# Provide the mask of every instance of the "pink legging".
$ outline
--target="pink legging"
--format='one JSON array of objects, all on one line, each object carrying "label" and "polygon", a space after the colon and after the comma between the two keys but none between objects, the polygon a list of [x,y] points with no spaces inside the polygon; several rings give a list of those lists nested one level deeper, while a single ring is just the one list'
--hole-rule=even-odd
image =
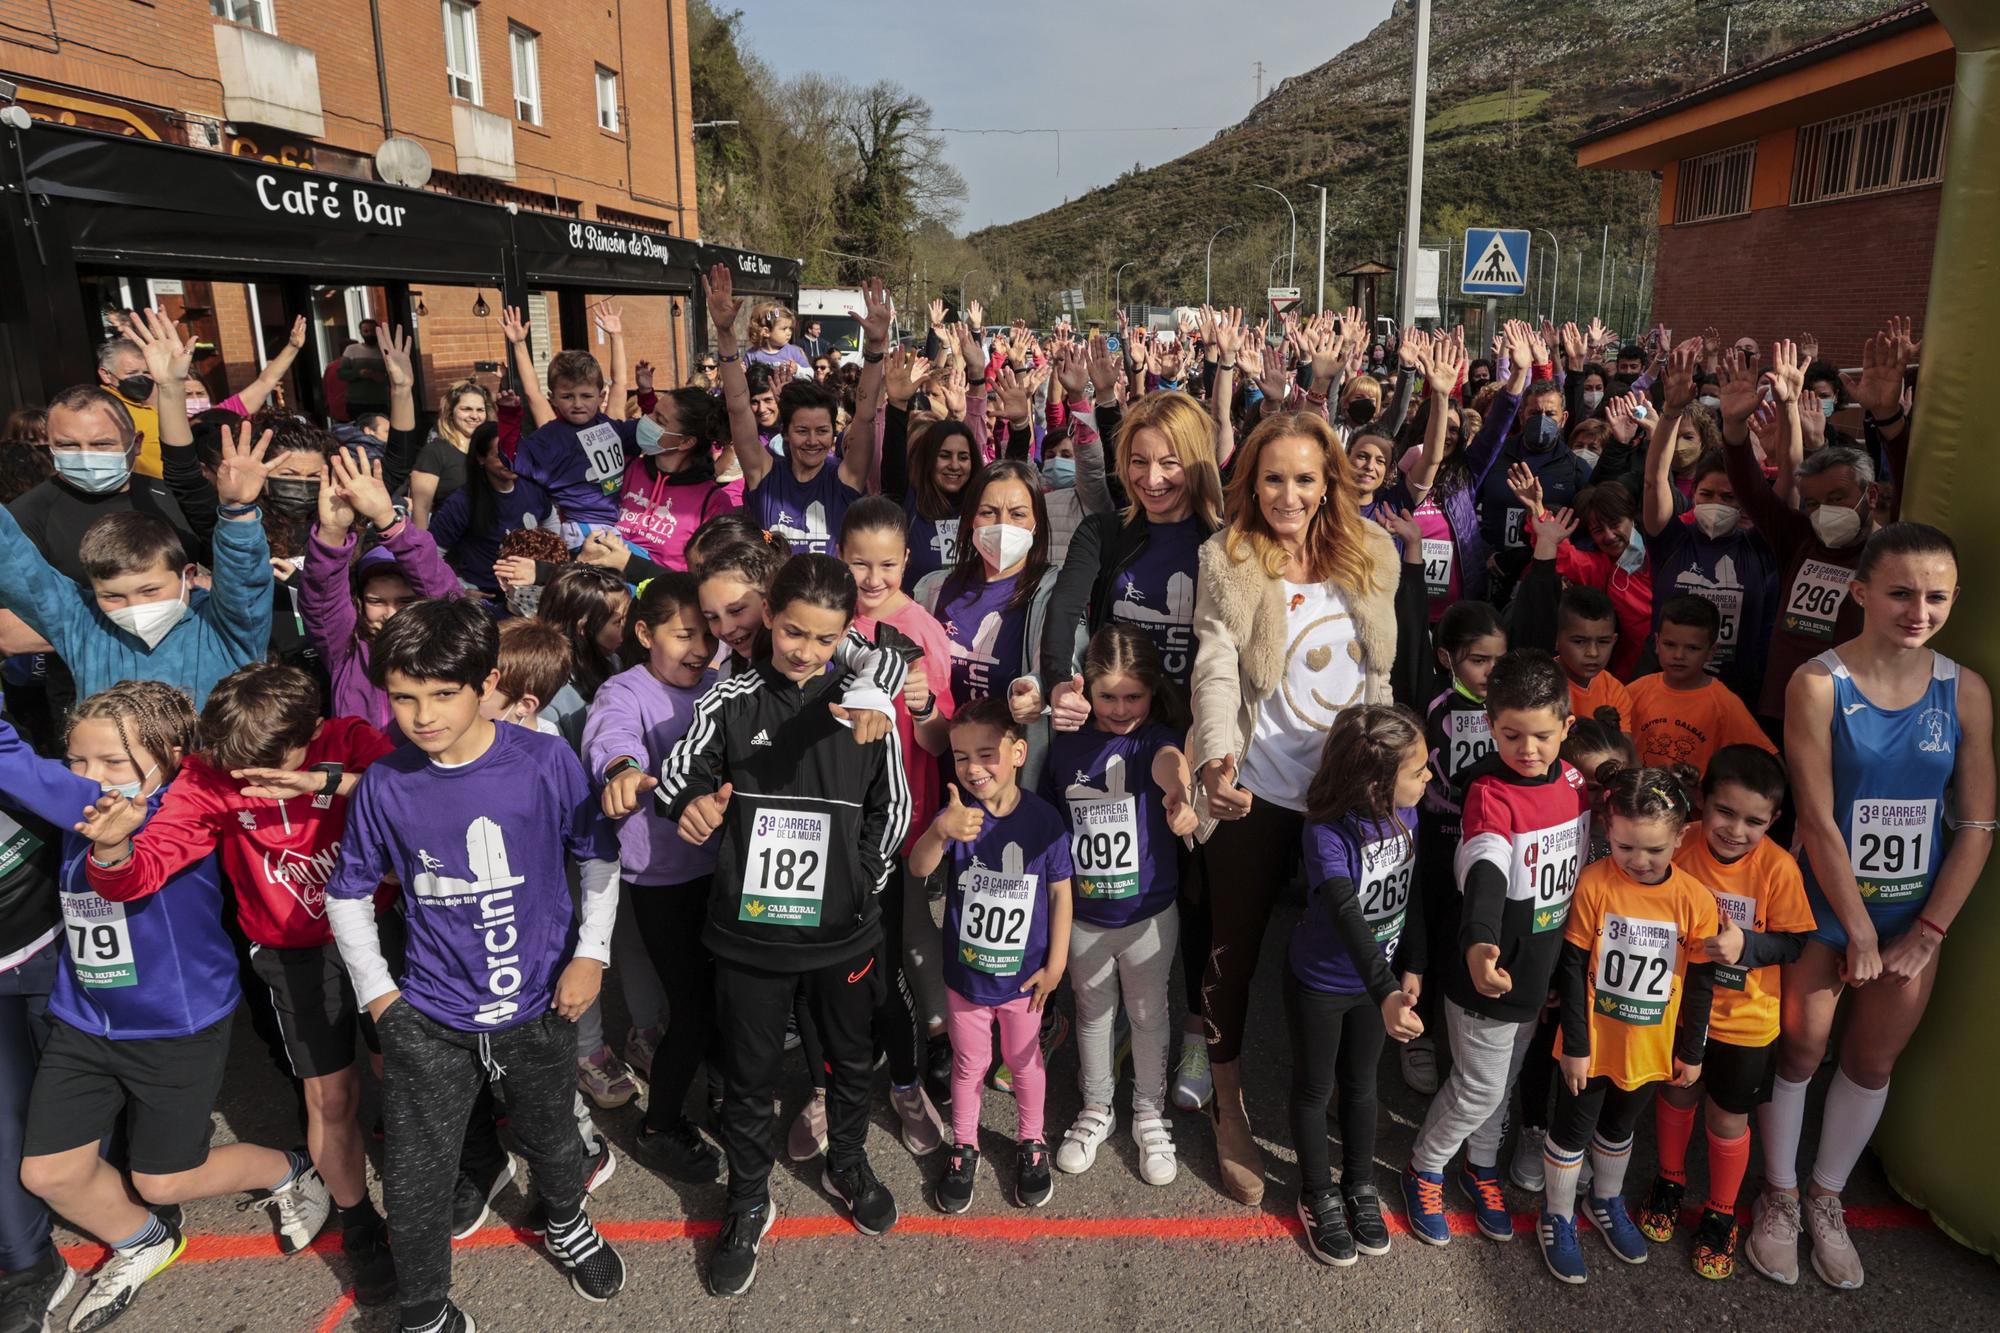
[{"label": "pink legging", "polygon": [[955,1143],[977,1146],[984,1076],[989,1068],[993,1025],[998,1022],[1001,1056],[1011,1070],[1018,1113],[1019,1141],[1044,1141],[1045,1068],[1040,1045],[1040,1015],[1028,1009],[1032,996],[1024,995],[1001,1006],[980,1005],[947,988],[947,1022],[953,1057],[951,1110]]}]

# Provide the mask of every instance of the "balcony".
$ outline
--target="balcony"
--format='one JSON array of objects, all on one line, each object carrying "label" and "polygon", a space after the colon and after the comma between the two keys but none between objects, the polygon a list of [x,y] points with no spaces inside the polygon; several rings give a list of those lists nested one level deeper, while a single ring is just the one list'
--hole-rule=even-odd
[{"label": "balcony", "polygon": [[464,102],[454,102],[452,106],[454,143],[458,172],[509,182],[515,180],[514,124],[511,120]]},{"label": "balcony", "polygon": [[245,25],[218,20],[212,28],[223,91],[224,116],[230,120],[277,128],[308,137],[321,137],[324,127],[316,55],[311,49],[294,45]]}]

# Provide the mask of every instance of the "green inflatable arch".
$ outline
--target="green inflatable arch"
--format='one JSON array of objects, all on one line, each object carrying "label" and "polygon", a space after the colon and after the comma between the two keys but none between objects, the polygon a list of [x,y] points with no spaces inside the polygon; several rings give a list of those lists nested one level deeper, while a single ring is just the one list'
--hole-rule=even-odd
[{"label": "green inflatable arch", "polygon": [[[2000,683],[2000,471],[1992,460],[1992,321],[2000,309],[2000,5],[1991,0],[1930,0],[1958,50],[1948,156],[1921,355],[1920,400],[1902,515],[1948,530],[1960,548],[1964,593],[1939,643],[1943,650]],[[1874,1145],[1895,1187],[1964,1244],[1989,1255],[2000,1254],[2000,1148],[1994,1138],[1994,1108],[2000,1104],[2000,1013],[1992,1006],[1991,971],[2000,959],[2000,857],[1996,859],[1955,924],[1927,1016],[1894,1075],[1888,1107]]]}]

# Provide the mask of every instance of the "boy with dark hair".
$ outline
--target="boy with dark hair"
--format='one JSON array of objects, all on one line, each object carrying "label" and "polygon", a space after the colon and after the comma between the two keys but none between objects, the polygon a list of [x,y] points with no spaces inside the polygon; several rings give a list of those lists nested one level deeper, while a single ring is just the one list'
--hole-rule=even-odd
[{"label": "boy with dark hair", "polygon": [[[604,412],[605,382],[602,366],[586,351],[565,350],[552,357],[548,370],[549,400],[556,418],[519,441],[512,464],[513,472],[536,483],[555,498],[564,524],[582,528],[615,527],[619,514],[617,499],[628,459],[637,449],[637,421],[615,421]],[[570,538],[571,546],[581,545],[581,535]]]},{"label": "boy with dark hair", "polygon": [[1498,1242],[1512,1239],[1512,1222],[1501,1191],[1497,1162],[1508,1096],[1545,1006],[1561,949],[1569,904],[1589,841],[1589,797],[1583,777],[1558,754],[1572,723],[1571,686],[1553,659],[1537,649],[1515,649],[1500,660],[1489,678],[1486,700],[1496,751],[1470,770],[1462,812],[1462,838],[1454,870],[1463,896],[1457,946],[1434,950],[1454,1062],[1418,1133],[1402,1183],[1413,1236],[1439,1247],[1450,1241],[1442,1194],[1444,1169],[1462,1143],[1467,1154],[1459,1182],[1482,1233]]},{"label": "boy with dark hair", "polygon": [[[458,1333],[473,1326],[449,1299],[453,1187],[468,1119],[481,1088],[496,1084],[546,1210],[544,1242],[580,1296],[603,1302],[623,1288],[625,1267],[584,1213],[587,1160],[574,1126],[574,1020],[597,997],[619,896],[617,846],[575,753],[561,739],[482,718],[480,699],[497,684],[498,635],[489,613],[464,601],[422,601],[390,620],[376,639],[370,667],[409,743],[373,765],[356,790],[348,835],[328,893],[330,918],[358,998],[376,1022],[384,1054],[385,1197],[393,1223],[402,1328],[413,1333]],[[401,877],[408,932],[406,969],[399,989],[384,958],[371,899],[384,874]],[[581,863],[582,908],[573,907],[564,869],[569,858]]]},{"label": "boy with dark hair", "polygon": [[290,1069],[303,1085],[308,1148],[341,1216],[344,1251],[355,1268],[357,1297],[370,1304],[388,1299],[395,1285],[382,1222],[369,1199],[359,1121],[361,1079],[355,1056],[358,1008],[327,924],[325,886],[333,870],[345,822],[346,800],[363,771],[392,748],[379,732],[358,718],[319,719],[320,691],[310,675],[296,667],[255,662],[218,682],[200,713],[204,749],[188,758],[150,821],[139,803],[93,821],[94,854],[85,865],[91,887],[108,899],[126,901],[154,893],[177,873],[218,851],[237,902],[237,921],[250,942],[250,969],[267,990]]},{"label": "boy with dark hair", "polygon": [[1620,635],[1616,611],[1608,595],[1599,589],[1574,584],[1564,589],[1557,603],[1555,656],[1570,687],[1570,714],[1581,717],[1594,717],[1602,708],[1616,709],[1621,730],[1632,733],[1632,706],[1628,690],[1607,668]]},{"label": "boy with dark hair", "polygon": [[1776,749],[1739,697],[1708,672],[1721,634],[1721,613],[1711,601],[1697,595],[1683,594],[1664,603],[1655,648],[1661,671],[1638,679],[1628,688],[1631,703],[1630,728],[1642,766],[1663,767],[1686,763],[1698,773],[1706,772],[1709,759],[1724,746],[1749,743],[1774,753]]}]

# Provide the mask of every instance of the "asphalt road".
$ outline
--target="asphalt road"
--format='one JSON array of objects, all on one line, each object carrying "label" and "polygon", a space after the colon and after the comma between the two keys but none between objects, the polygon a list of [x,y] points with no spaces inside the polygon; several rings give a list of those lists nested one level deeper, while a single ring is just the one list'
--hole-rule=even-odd
[{"label": "asphalt road", "polygon": [[[629,1285],[608,1305],[584,1303],[527,1235],[496,1224],[457,1247],[454,1297],[488,1330],[962,1328],[1120,1332],[1211,1327],[1465,1329],[1540,1327],[1674,1329],[1892,1327],[1991,1329],[2000,1324],[2000,1268],[1951,1241],[1895,1198],[1870,1156],[1848,1194],[1854,1233],[1868,1273],[1862,1290],[1838,1294],[1806,1270],[1797,1288],[1778,1287],[1743,1265],[1729,1283],[1710,1283],[1691,1273],[1686,1234],[1638,1268],[1617,1264],[1596,1237],[1584,1236],[1591,1277],[1585,1288],[1562,1287],[1545,1272],[1529,1231],[1502,1246],[1466,1233],[1439,1251],[1397,1235],[1389,1255],[1336,1271],[1310,1260],[1291,1221],[1298,1180],[1283,1118],[1289,1060],[1278,993],[1289,913],[1267,939],[1245,1060],[1252,1120],[1267,1153],[1268,1190],[1261,1210],[1234,1205],[1219,1190],[1210,1134],[1201,1116],[1174,1114],[1183,1171],[1173,1185],[1155,1189],[1139,1180],[1120,1087],[1120,1128],[1086,1177],[1057,1176],[1053,1201],[1033,1213],[1012,1207],[993,1168],[1010,1173],[1014,1130],[1012,1097],[986,1093],[980,1190],[970,1214],[946,1219],[927,1200],[943,1158],[913,1161],[897,1139],[883,1083],[870,1135],[870,1158],[904,1213],[898,1230],[875,1240],[852,1231],[818,1187],[818,1166],[781,1162],[772,1182],[781,1221],[765,1246],[754,1290],[730,1302],[706,1296],[700,1273],[723,1202],[723,1186],[686,1187],[654,1177],[621,1154],[638,1127],[638,1104],[598,1117],[622,1157],[616,1175],[597,1192],[591,1213],[625,1255]],[[262,1212],[239,1212],[233,1199],[189,1206],[190,1251],[151,1284],[117,1328],[215,1333],[308,1333],[395,1329],[394,1311],[350,1308],[335,1237],[294,1258],[279,1258]],[[281,1144],[297,1137],[289,1096],[241,1019],[228,1084],[216,1118],[218,1135]],[[1402,1086],[1393,1051],[1385,1055],[1377,1178],[1400,1221],[1396,1181],[1424,1104]],[[1052,1061],[1048,1121],[1052,1141],[1078,1110],[1073,1041]],[[1641,1129],[1630,1187],[1637,1194],[1652,1178],[1650,1121]],[[504,1224],[524,1223],[529,1204],[514,1186],[498,1202]],[[803,1064],[795,1062],[784,1095],[788,1117],[807,1093]],[[94,1264],[95,1248],[65,1232],[73,1263]],[[1536,1201],[1509,1187],[1524,1228]],[[1700,1134],[1690,1171],[1704,1180]]]}]

